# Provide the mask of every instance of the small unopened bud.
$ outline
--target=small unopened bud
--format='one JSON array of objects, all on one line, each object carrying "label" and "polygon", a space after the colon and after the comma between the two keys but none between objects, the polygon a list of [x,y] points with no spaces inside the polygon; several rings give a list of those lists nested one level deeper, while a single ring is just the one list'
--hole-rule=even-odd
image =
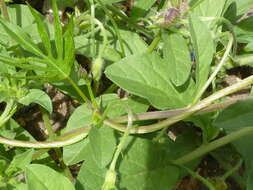
[{"label": "small unopened bud", "polygon": [[91,73],[92,73],[93,78],[95,81],[99,81],[102,75],[104,64],[104,62],[102,58],[99,58],[95,59],[92,65]]}]

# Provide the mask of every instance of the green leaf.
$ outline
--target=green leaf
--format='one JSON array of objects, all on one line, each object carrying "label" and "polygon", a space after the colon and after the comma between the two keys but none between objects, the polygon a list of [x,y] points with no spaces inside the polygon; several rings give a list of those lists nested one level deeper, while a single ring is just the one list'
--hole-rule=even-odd
[{"label": "green leaf", "polygon": [[78,163],[84,160],[85,154],[86,153],[85,150],[87,147],[89,141],[88,138],[85,138],[85,139],[79,142],[72,145],[67,146],[63,147],[63,159],[65,164],[68,165],[73,165]]},{"label": "green leaf", "polygon": [[23,31],[20,27],[14,24],[10,23],[4,19],[2,18],[0,18],[0,23],[3,27],[7,34],[18,43],[26,49],[33,53],[34,54],[38,56],[42,56],[43,54],[38,47],[32,40],[28,35],[28,34]]},{"label": "green leaf", "polygon": [[172,81],[176,86],[180,86],[184,84],[188,79],[191,71],[191,62],[190,53],[187,44],[186,39],[184,39],[182,35],[177,33],[172,33],[168,34],[163,32],[163,36],[162,34],[164,45],[163,50],[163,54],[164,58],[168,65],[169,69],[169,74]]},{"label": "green leaf", "polygon": [[[193,14],[196,16],[213,17],[217,17],[217,18],[221,17],[222,13],[226,12],[225,11],[224,8],[227,1],[228,0],[203,0],[195,9],[194,7]],[[227,4],[226,6],[228,6]]]},{"label": "green leaf", "polygon": [[104,127],[98,128],[94,126],[90,131],[89,134],[89,139],[93,154],[97,163],[98,167],[102,168],[106,166],[110,163],[111,160],[116,147],[116,140],[114,132],[114,130],[108,127]]},{"label": "green leaf", "polygon": [[6,169],[5,173],[10,176],[11,175],[19,169],[19,170],[23,171],[27,165],[29,165],[32,160],[32,158],[34,151],[35,150],[31,149],[23,153],[19,154],[16,155],[9,165],[10,166]]},{"label": "green leaf", "polygon": [[131,18],[136,19],[141,18],[139,17],[144,17],[148,12],[152,6],[156,1],[157,0],[137,0],[139,1],[135,1],[133,7],[131,11]]},{"label": "green leaf", "polygon": [[28,190],[75,190],[74,186],[73,185],[70,181],[69,179],[52,169],[44,165],[34,164],[32,164],[26,167],[26,177],[28,186]]},{"label": "green leaf", "polygon": [[51,1],[52,5],[53,13],[54,26],[55,36],[54,34],[56,48],[57,52],[57,56],[61,61],[63,58],[63,52],[64,42],[62,37],[63,35],[62,27],[58,11],[57,2],[57,1],[53,0],[55,1]]},{"label": "green leaf", "polygon": [[190,25],[190,31],[192,39],[193,47],[194,48],[193,52],[195,56],[196,60],[196,76],[197,92],[202,88],[208,78],[209,73],[210,71],[210,67],[215,49],[214,50],[214,45],[211,33],[207,27],[207,25],[198,18],[196,17],[191,17],[189,21]]},{"label": "green leaf", "polygon": [[71,130],[80,128],[91,124],[92,122],[92,111],[89,109],[87,104],[84,104],[75,109],[75,110],[68,120],[66,129],[64,129],[64,132],[72,131]]},{"label": "green leaf", "polygon": [[28,188],[27,184],[18,184],[17,187],[16,185],[14,190],[28,190]]},{"label": "green leaf", "polygon": [[135,95],[140,96],[147,99],[151,104],[157,108],[162,109],[174,108],[183,107],[190,103],[192,98],[192,94],[194,89],[193,84],[191,80],[183,86],[176,88],[173,85],[170,80],[170,77],[168,73],[170,68],[166,62],[160,58],[157,54],[153,53],[154,54],[139,54],[127,57],[107,67],[105,71],[106,76],[116,84],[122,88],[126,90]]},{"label": "green leaf", "polygon": [[43,22],[42,15],[34,9],[29,5],[28,6],[33,16],[34,17],[37,24],[37,28],[40,35],[41,40],[42,38],[43,45],[46,51],[49,56],[52,56],[52,50],[51,46],[50,37],[49,31],[48,31],[46,26]]},{"label": "green leaf", "polygon": [[[130,55],[134,54],[143,53],[147,50],[147,45],[145,41],[136,33],[128,30],[126,29],[127,30],[120,29],[122,30],[119,30],[120,35],[122,39],[125,52],[126,55]],[[116,48],[119,51],[121,51],[119,39],[118,41],[117,39]]]},{"label": "green leaf", "polygon": [[90,143],[86,148],[83,160],[84,159],[86,164],[83,164],[79,172],[76,183],[75,188],[76,186],[76,190],[101,190],[101,188],[103,184],[105,175],[107,170],[106,168],[101,168],[98,166],[94,156],[93,155],[91,145],[90,147]]},{"label": "green leaf", "polygon": [[27,95],[18,100],[18,102],[24,105],[29,105],[31,103],[36,103],[40,105],[44,108],[50,113],[52,113],[53,109],[52,107],[52,103],[50,98],[44,91],[37,89],[31,89]]}]

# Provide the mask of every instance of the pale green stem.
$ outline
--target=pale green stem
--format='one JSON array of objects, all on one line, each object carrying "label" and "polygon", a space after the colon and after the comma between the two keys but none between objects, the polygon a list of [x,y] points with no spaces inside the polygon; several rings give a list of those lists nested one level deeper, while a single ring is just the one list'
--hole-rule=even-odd
[{"label": "pale green stem", "polygon": [[[159,122],[155,124],[145,126],[141,126],[136,128],[132,128],[129,133],[134,133],[141,134],[153,132],[167,127],[179,121],[184,119],[198,111],[202,109],[203,109],[211,104],[215,101],[219,99],[242,89],[248,86],[253,83],[253,75],[251,76],[246,78],[240,81],[235,84],[221,90],[215,93],[204,99],[197,104],[193,106],[189,107],[189,109],[181,114],[179,114]],[[107,126],[108,125],[113,128],[120,131],[125,131],[126,127],[122,125],[113,122],[109,120],[105,119],[104,122]]]},{"label": "pale green stem", "polygon": [[51,148],[62,147],[76,143],[80,141],[86,137],[87,136],[90,129],[90,127],[88,126],[86,127],[77,129],[65,134],[62,136],[56,138],[55,141],[41,142],[30,142],[17,140],[0,137],[0,142],[1,144],[5,144],[11,146],[19,147],[34,148],[47,148],[45,149]]},{"label": "pale green stem", "polygon": [[189,153],[174,161],[175,164],[181,165],[191,161],[206,154],[207,153],[217,148],[225,145],[241,137],[248,135],[252,135],[253,133],[253,127],[248,127],[244,128],[235,132],[233,132],[228,135],[211,142],[207,144],[205,144],[201,146],[195,150]]},{"label": "pale green stem", "polygon": [[233,43],[233,38],[234,37],[230,36],[228,44],[225,52],[220,62],[217,66],[214,71],[204,85],[198,93],[195,98],[193,102],[194,105],[201,97],[205,91],[215,78],[218,73],[222,67],[225,63],[229,55],[230,50],[231,51]]},{"label": "pale green stem", "polygon": [[116,174],[117,174],[115,170],[117,162],[121,152],[125,145],[128,137],[130,133],[130,128],[132,127],[133,121],[132,119],[133,117],[132,111],[129,108],[128,115],[128,122],[127,127],[122,138],[121,138],[120,142],[117,147],[108,170],[106,174],[104,183],[101,190],[109,190],[115,186],[116,180]]},{"label": "pale green stem", "polygon": [[226,173],[220,178],[224,181],[236,171],[240,168],[243,162],[243,161],[244,160],[240,159],[235,166],[226,172]]},{"label": "pale green stem", "polygon": [[[175,109],[162,111],[144,112],[146,113],[135,114],[133,117],[133,121],[151,120],[158,119],[163,119],[173,117],[189,110],[189,106],[185,108]],[[206,113],[211,112],[217,111],[223,109],[232,104],[234,104],[240,101],[246,100],[251,98],[251,96],[240,96],[238,97],[230,99],[232,100],[227,100],[222,102],[210,105],[202,109],[195,113],[197,115]],[[123,123],[127,122],[128,118],[127,116],[123,116],[111,119],[109,119],[115,123]]]}]

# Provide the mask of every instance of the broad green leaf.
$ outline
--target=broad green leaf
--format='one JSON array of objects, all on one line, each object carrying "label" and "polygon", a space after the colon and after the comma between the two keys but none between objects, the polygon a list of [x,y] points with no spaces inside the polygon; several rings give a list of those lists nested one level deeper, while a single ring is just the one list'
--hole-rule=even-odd
[{"label": "broad green leaf", "polygon": [[[125,52],[126,55],[130,55],[134,54],[143,53],[147,50],[147,45],[145,41],[136,33],[128,30],[124,30],[122,29],[120,30],[119,30],[123,43],[124,48]],[[120,51],[121,51],[120,44],[119,45],[119,40],[117,40],[116,47],[117,50]]]},{"label": "broad green leaf", "polygon": [[2,18],[0,18],[0,23],[8,35],[14,40],[26,49],[33,53],[34,54],[38,56],[44,55],[43,54],[38,47],[32,40],[28,35],[28,34],[23,31],[20,27],[14,24],[10,23],[4,19]]},{"label": "broad green leaf", "polygon": [[79,142],[72,145],[67,146],[63,147],[63,159],[65,164],[68,165],[73,165],[78,163],[84,160],[85,154],[86,153],[85,150],[87,147],[89,140],[88,142],[88,138],[85,138],[85,139]]},{"label": "broad green leaf", "polygon": [[153,53],[154,54],[140,54],[129,56],[107,67],[105,71],[106,76],[116,84],[122,88],[126,90],[135,95],[140,96],[147,99],[151,104],[157,108],[162,109],[174,108],[183,107],[187,105],[191,101],[192,97],[193,85],[191,80],[183,86],[176,88],[171,82],[169,74],[169,67],[166,61],[162,60],[157,54]]},{"label": "broad green leaf", "polygon": [[87,104],[84,104],[75,109],[75,110],[68,120],[66,129],[64,129],[64,132],[67,132],[72,130],[75,129],[83,127],[92,123],[92,111],[88,108]]},{"label": "broad green leaf", "polygon": [[[224,13],[225,3],[226,5],[227,0],[204,0],[193,10],[193,14],[196,16],[213,17],[221,17],[222,13]],[[228,6],[227,4],[226,6]]]},{"label": "broad green leaf", "polygon": [[43,21],[42,16],[42,15],[30,6],[28,6],[33,16],[34,17],[37,24],[37,28],[39,32],[40,36],[41,40],[42,38],[43,45],[46,51],[49,56],[52,56],[52,51],[50,39],[50,35],[48,29],[47,31],[47,27]]},{"label": "broad green leaf", "polygon": [[134,3],[133,7],[131,11],[131,18],[136,19],[141,18],[139,17],[144,17],[148,12],[152,6],[156,1],[157,0],[137,0],[139,1],[134,1]]},{"label": "broad green leaf", "polygon": [[103,168],[107,166],[110,162],[114,153],[116,146],[116,140],[115,136],[114,131],[112,128],[106,127],[96,128],[98,127],[94,126],[89,133],[89,140],[92,150],[95,161],[96,159],[97,165],[101,168]]},{"label": "broad green leaf", "polygon": [[74,186],[73,185],[70,181],[69,179],[52,169],[44,165],[34,164],[32,164],[26,167],[26,177],[28,186],[28,190],[75,190]]},{"label": "broad green leaf", "polygon": [[208,78],[209,73],[210,71],[210,67],[215,49],[214,48],[214,44],[211,33],[207,27],[207,25],[196,17],[191,17],[189,21],[190,23],[190,31],[194,50],[193,51],[194,54],[196,59],[196,78],[197,92],[202,88]]},{"label": "broad green leaf", "polygon": [[105,168],[100,168],[97,164],[96,160],[94,160],[95,158],[92,154],[92,149],[90,145],[90,144],[86,147],[85,152],[83,159],[85,160],[85,164],[83,164],[79,172],[76,183],[75,188],[76,186],[76,190],[101,190],[102,184],[103,186],[104,179],[107,169]]},{"label": "broad green leaf", "polygon": [[36,103],[40,105],[44,108],[50,113],[52,113],[53,109],[52,107],[52,103],[50,98],[44,91],[37,89],[31,89],[27,95],[18,100],[18,102],[24,105],[29,105],[31,103]]},{"label": "broad green leaf", "polygon": [[[140,136],[132,136],[128,137],[127,143],[118,161],[116,171],[118,175],[117,188],[120,189],[142,190],[165,189],[171,190],[180,177],[184,175],[184,171],[180,171],[177,167],[170,165],[171,161],[180,157],[188,153],[196,148],[198,143],[199,139],[196,135],[196,131],[192,130],[186,130],[186,133],[177,136],[177,138],[175,142],[167,138],[159,143],[151,139],[143,138]],[[93,154],[92,147],[88,144],[84,158],[86,164],[83,164],[77,177],[76,190],[100,190],[104,180],[107,168],[100,168],[97,164],[96,158]],[[189,167],[194,169],[198,164],[200,160],[196,159],[194,163],[190,163]],[[95,178],[97,180],[91,180]]]},{"label": "broad green leaf", "polygon": [[167,189],[172,189],[179,177],[180,171],[177,167],[170,165],[170,161],[171,157],[168,153],[169,147],[164,144],[155,143],[149,140],[144,139],[140,138],[135,139],[131,138],[132,144],[128,151],[122,154],[123,158],[119,166],[120,179],[120,189],[142,190]]},{"label": "broad green leaf", "polygon": [[189,77],[191,70],[191,59],[189,49],[187,45],[186,39],[184,39],[182,35],[177,33],[172,33],[166,34],[168,33],[163,33],[163,40],[164,44],[163,49],[163,56],[169,68],[169,74],[172,81],[176,86],[180,86],[184,84],[189,78]]},{"label": "broad green leaf", "polygon": [[9,165],[10,166],[6,169],[5,173],[10,176],[11,175],[15,172],[19,170],[23,171],[27,165],[29,165],[32,160],[32,158],[34,151],[35,150],[31,149],[23,153],[19,154],[16,155]]}]

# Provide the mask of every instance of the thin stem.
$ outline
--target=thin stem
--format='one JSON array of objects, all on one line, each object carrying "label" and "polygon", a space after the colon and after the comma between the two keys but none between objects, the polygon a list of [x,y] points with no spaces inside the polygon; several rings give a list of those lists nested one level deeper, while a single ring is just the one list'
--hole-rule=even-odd
[{"label": "thin stem", "polygon": [[244,160],[240,159],[235,166],[226,172],[221,178],[224,182],[228,177],[229,177],[236,171],[240,168],[243,162],[243,161]]},{"label": "thin stem", "polygon": [[225,63],[229,55],[230,50],[231,51],[233,43],[233,38],[234,37],[230,36],[228,44],[225,52],[220,62],[217,66],[214,71],[209,78],[205,84],[200,91],[199,91],[194,100],[193,103],[194,104],[199,100],[205,91],[215,78],[218,73],[222,67]]},{"label": "thin stem", "polygon": [[40,148],[40,149],[44,148],[48,149],[51,148],[62,147],[73,144],[80,141],[86,137],[87,136],[90,129],[90,127],[88,126],[86,127],[77,129],[63,135],[59,137],[57,137],[55,141],[41,142],[30,142],[17,140],[0,137],[0,142],[1,144],[5,144],[11,146],[19,147],[34,148]]},{"label": "thin stem", "polygon": [[[158,119],[163,119],[175,116],[176,115],[181,114],[189,109],[189,107],[187,107],[183,108],[170,110],[160,111],[147,112],[133,115],[133,121],[151,120]],[[252,98],[249,96],[247,97],[241,96],[229,100],[218,103],[210,105],[202,109],[195,113],[197,115],[206,113],[211,112],[217,111],[223,109],[232,104],[234,104],[240,101],[246,100]],[[116,123],[122,123],[127,122],[127,116],[122,116],[120,117],[118,117],[110,120]]]},{"label": "thin stem", "polygon": [[115,172],[116,164],[117,162],[121,152],[124,147],[126,143],[127,137],[129,136],[130,132],[130,128],[132,127],[133,121],[132,119],[133,117],[132,111],[129,108],[128,115],[128,123],[127,128],[124,133],[123,137],[121,138],[120,142],[117,147],[112,159],[112,161],[106,174],[104,183],[102,187],[102,190],[109,190],[115,186],[116,178],[116,170]]},{"label": "thin stem", "polygon": [[135,23],[123,13],[117,8],[112,5],[106,5],[106,8],[111,11],[112,11],[114,15],[116,15],[120,17],[125,21],[131,26],[146,36],[150,39],[152,39],[153,38],[150,32],[150,31],[147,30],[143,27]]},{"label": "thin stem", "polygon": [[225,145],[241,137],[248,135],[253,134],[253,127],[247,127],[245,128],[244,128],[235,132],[233,132],[228,135],[216,140],[209,143],[201,146],[195,150],[174,161],[175,164],[181,165],[193,160],[204,155],[209,152],[217,148]]},{"label": "thin stem", "polygon": [[203,177],[198,174],[198,173],[193,171],[186,167],[182,166],[179,166],[185,170],[191,175],[202,182],[209,190],[216,190],[216,189],[213,184]]},{"label": "thin stem", "polygon": [[4,18],[4,20],[5,18],[8,22],[10,19],[7,8],[5,1],[6,0],[0,0],[0,8]]},{"label": "thin stem", "polygon": [[124,48],[122,39],[118,29],[118,25],[117,24],[110,13],[109,12],[105,5],[104,4],[101,0],[96,0],[101,6],[104,11],[109,18],[115,31],[119,41],[120,47],[122,52],[122,56],[124,57],[126,56]]},{"label": "thin stem", "polygon": [[96,48],[95,43],[95,31],[94,33],[95,26],[94,22],[95,18],[95,7],[94,2],[93,0],[89,0],[91,5],[91,21],[90,19],[91,24],[91,28],[92,36],[91,35],[92,39],[92,46],[91,48],[92,52],[92,56],[95,57]]},{"label": "thin stem", "polygon": [[158,45],[161,39],[161,32],[160,30],[152,42],[149,46],[147,50],[146,49],[146,53],[152,53],[154,50]]}]

